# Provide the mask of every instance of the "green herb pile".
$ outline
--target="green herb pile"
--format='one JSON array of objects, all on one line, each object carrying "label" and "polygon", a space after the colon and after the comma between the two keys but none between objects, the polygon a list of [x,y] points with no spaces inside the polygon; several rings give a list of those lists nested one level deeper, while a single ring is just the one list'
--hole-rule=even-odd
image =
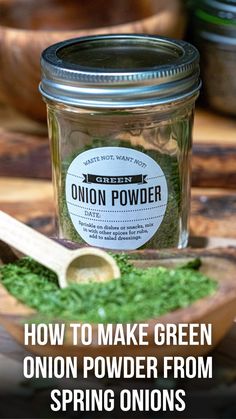
[{"label": "green herb pile", "polygon": [[103,283],[92,282],[84,284],[72,284],[64,289],[60,289],[55,274],[29,258],[23,258],[15,263],[0,267],[0,280],[10,293],[23,303],[35,309],[44,316],[93,323],[120,323],[141,321],[159,316],[182,307],[188,306],[195,301],[205,296],[213,294],[217,287],[217,283],[196,270],[199,265],[198,261],[176,269],[169,269],[162,267],[143,269],[134,268],[125,254],[114,255],[121,270],[121,278]]}]

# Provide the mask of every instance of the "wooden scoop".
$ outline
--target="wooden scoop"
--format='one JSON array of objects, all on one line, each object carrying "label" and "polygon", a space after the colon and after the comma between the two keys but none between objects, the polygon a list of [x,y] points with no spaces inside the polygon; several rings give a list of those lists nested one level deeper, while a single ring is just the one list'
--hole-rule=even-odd
[{"label": "wooden scoop", "polygon": [[1,211],[0,212],[0,239],[12,246],[24,254],[29,256],[41,264],[55,272],[58,276],[59,284],[61,288],[67,287],[68,282],[85,282],[90,280],[101,281],[105,281],[120,277],[120,271],[114,259],[109,254],[102,250],[95,248],[83,248],[76,250],[69,250],[60,245]]}]

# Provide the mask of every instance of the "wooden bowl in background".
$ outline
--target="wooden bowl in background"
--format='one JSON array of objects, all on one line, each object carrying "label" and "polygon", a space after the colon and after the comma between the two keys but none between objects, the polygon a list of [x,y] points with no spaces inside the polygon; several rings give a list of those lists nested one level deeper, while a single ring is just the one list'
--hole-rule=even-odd
[{"label": "wooden bowl in background", "polygon": [[[183,263],[195,257],[201,257],[202,261],[202,272],[217,280],[219,284],[218,291],[213,295],[197,301],[189,307],[177,310],[173,312],[152,320],[148,320],[142,323],[149,323],[148,334],[151,343],[153,340],[153,335],[155,324],[159,322],[164,324],[171,323],[177,324],[182,323],[211,323],[213,328],[213,339],[212,346],[155,346],[153,343],[148,346],[105,346],[103,347],[94,345],[88,346],[73,346],[70,333],[67,334],[67,338],[64,346],[39,346],[27,347],[30,351],[42,355],[79,356],[77,357],[90,356],[95,357],[100,355],[105,356],[158,356],[158,361],[160,364],[164,356],[198,356],[207,354],[220,342],[232,325],[236,315],[236,252],[226,249],[221,248],[217,250],[208,250],[157,251],[141,251],[137,252],[136,257],[139,266],[144,267],[161,265],[164,266],[175,266]],[[19,343],[23,344],[23,322],[30,322],[34,320],[35,312],[31,309],[22,304],[9,294],[4,287],[0,284],[0,322],[6,329]],[[6,247],[0,251],[1,260],[7,262],[12,259],[13,254]],[[96,336],[97,327],[94,324],[93,328],[94,336]]]},{"label": "wooden bowl in background", "polygon": [[105,33],[146,33],[163,35],[175,38],[180,38],[184,35],[185,19],[181,0],[95,0],[43,0],[39,1],[33,0],[0,0],[0,96],[1,100],[30,117],[37,120],[45,120],[46,112],[45,106],[38,91],[38,86],[40,79],[40,55],[43,49],[56,42],[80,36]]}]

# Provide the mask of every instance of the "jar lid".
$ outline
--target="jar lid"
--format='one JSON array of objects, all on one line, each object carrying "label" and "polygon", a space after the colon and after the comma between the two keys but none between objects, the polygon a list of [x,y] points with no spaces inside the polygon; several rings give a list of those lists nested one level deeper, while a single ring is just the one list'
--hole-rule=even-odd
[{"label": "jar lid", "polygon": [[236,0],[224,0],[220,1],[216,0],[200,0],[196,7],[195,14],[199,21],[196,25],[196,29],[203,39],[216,43],[227,45],[231,48],[231,46],[235,47],[236,43]]},{"label": "jar lid", "polygon": [[232,20],[236,20],[236,0],[220,0],[222,1],[216,0],[200,0],[197,5],[197,8],[202,8],[212,15],[226,20],[225,24],[229,22],[226,21]]},{"label": "jar lid", "polygon": [[73,39],[55,44],[43,51],[41,60],[42,72],[42,80],[40,86],[41,93],[47,99],[70,105],[93,108],[119,108],[140,107],[167,103],[183,99],[195,94],[200,89],[199,72],[199,55],[197,49],[190,44],[183,41],[177,41],[161,37],[145,35],[100,35]]}]

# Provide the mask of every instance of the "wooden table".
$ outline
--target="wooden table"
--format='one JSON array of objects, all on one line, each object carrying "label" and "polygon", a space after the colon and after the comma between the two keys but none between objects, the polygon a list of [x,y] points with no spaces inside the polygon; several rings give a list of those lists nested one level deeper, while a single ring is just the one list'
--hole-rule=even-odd
[{"label": "wooden table", "polygon": [[[236,120],[224,117],[202,110],[197,110],[194,133],[193,164],[193,177],[191,223],[191,236],[215,237],[209,244],[213,245],[222,244],[221,239],[226,238],[226,244],[236,245]],[[54,222],[53,192],[50,178],[50,166],[48,142],[46,138],[46,127],[31,122],[20,117],[11,110],[3,108],[1,112],[0,125],[0,208],[44,233],[50,235],[54,234]],[[217,378],[222,385],[228,385],[231,391],[236,392],[236,324],[214,353],[217,371],[221,371],[221,378]],[[18,375],[20,364],[25,353],[22,347],[16,344],[6,332],[0,327],[0,382],[4,379],[7,365],[14,370],[10,377]],[[10,379],[10,385],[14,385]],[[19,379],[15,384],[19,385]]]},{"label": "wooden table", "polygon": [[[196,236],[236,238],[236,123],[235,119],[223,117],[201,109],[196,112],[193,147],[193,178],[191,224],[191,235]],[[52,221],[54,212],[53,203],[53,193],[50,179],[51,175],[49,147],[47,137],[47,130],[45,126],[24,119],[9,109],[0,109],[0,202],[1,208],[32,226],[47,234],[53,234],[53,225]]]}]

